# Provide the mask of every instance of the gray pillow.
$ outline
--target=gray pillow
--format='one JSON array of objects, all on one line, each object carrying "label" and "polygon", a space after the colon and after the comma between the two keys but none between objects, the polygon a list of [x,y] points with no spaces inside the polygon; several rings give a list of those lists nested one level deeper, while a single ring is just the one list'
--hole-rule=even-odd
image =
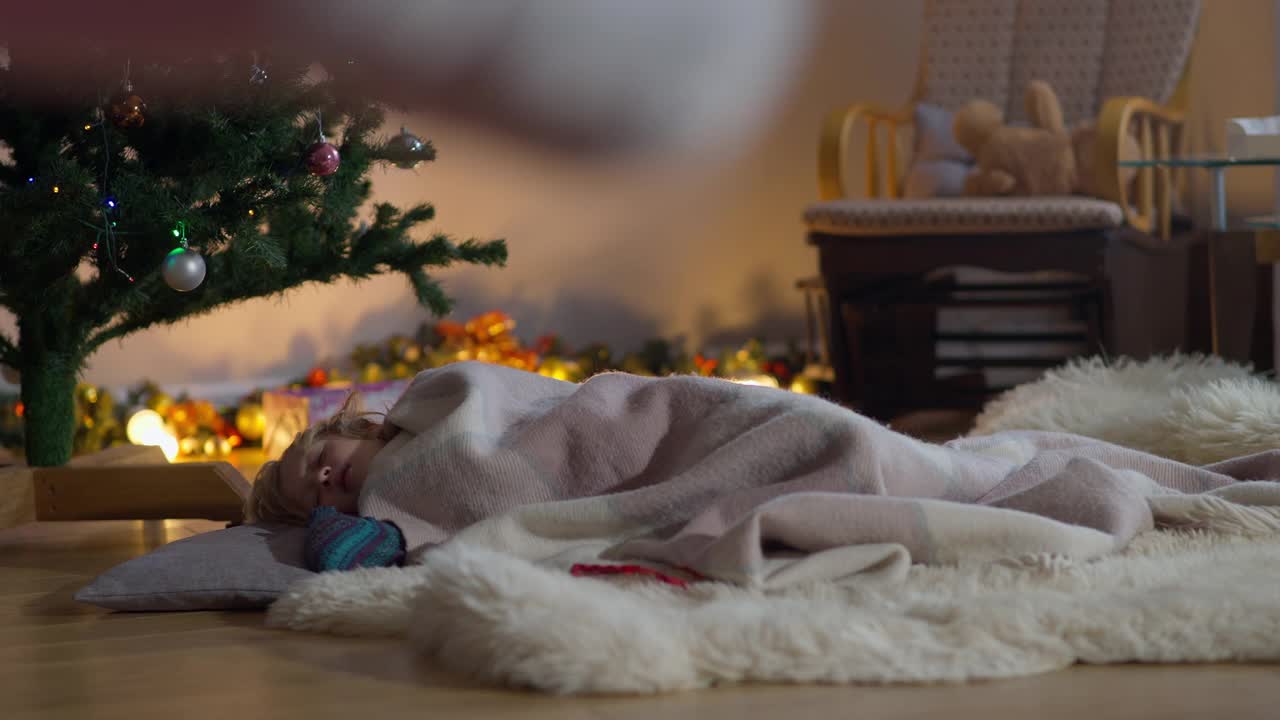
[{"label": "gray pillow", "polygon": [[313,575],[303,564],[303,549],[307,529],[288,525],[258,524],[240,526],[201,534],[164,545],[148,554],[123,563],[105,572],[74,595],[77,601],[115,610],[142,611],[176,611],[262,608],[268,606],[295,581]]},{"label": "gray pillow", "polygon": [[963,182],[974,161],[971,155],[956,142],[952,128],[954,113],[942,107],[919,102],[914,108],[915,142],[911,166],[904,181],[903,194],[905,198],[922,198],[959,196],[963,194]]}]

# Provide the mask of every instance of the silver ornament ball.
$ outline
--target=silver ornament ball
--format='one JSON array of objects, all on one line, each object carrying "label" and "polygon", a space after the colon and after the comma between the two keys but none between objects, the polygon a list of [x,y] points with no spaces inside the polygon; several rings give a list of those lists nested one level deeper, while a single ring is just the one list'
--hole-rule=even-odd
[{"label": "silver ornament ball", "polygon": [[394,158],[393,164],[403,169],[413,169],[423,158],[425,144],[419,137],[402,128],[400,133],[389,141],[388,150]]},{"label": "silver ornament ball", "polygon": [[202,282],[206,273],[206,266],[203,257],[198,253],[188,248],[176,248],[167,255],[162,264],[162,274],[167,284],[175,290],[182,292],[190,291],[198,287]]}]

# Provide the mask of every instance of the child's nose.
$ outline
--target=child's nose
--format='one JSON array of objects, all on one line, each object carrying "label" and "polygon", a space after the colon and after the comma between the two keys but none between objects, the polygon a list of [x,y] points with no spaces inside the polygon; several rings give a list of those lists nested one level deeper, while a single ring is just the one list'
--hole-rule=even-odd
[{"label": "child's nose", "polygon": [[321,485],[325,485],[328,484],[332,472],[330,466],[324,466],[319,470],[318,477]]}]

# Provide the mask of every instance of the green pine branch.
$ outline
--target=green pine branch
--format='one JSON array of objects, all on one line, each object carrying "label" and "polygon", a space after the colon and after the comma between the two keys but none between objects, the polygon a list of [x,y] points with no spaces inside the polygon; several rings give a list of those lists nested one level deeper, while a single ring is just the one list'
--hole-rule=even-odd
[{"label": "green pine branch", "polygon": [[[87,342],[87,351],[92,352],[105,343],[151,326],[176,322],[239,301],[281,293],[311,282],[328,283],[343,277],[362,279],[391,272],[401,272],[408,278],[419,301],[437,315],[447,314],[453,304],[437,283],[429,278],[423,267],[444,267],[456,261],[502,266],[506,259],[506,246],[503,240],[480,242],[471,239],[456,245],[445,235],[437,235],[425,243],[417,244],[401,235],[398,244],[368,247],[362,252],[353,252],[346,256],[320,256],[304,261],[294,258],[285,267],[238,278],[232,267],[236,259],[231,249],[206,258],[207,272],[205,285],[190,293],[179,293],[169,288],[156,273],[141,281],[132,292],[138,297],[127,304],[132,308],[91,334]],[[365,234],[387,232],[386,227]]]}]

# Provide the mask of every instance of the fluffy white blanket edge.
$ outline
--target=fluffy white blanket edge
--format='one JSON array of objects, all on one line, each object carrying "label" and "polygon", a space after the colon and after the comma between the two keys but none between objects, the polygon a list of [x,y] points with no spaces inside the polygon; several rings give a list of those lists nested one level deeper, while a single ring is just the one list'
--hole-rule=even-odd
[{"label": "fluffy white blanket edge", "polygon": [[1008,430],[1039,430],[1083,435],[1194,465],[1203,465],[1280,447],[1280,383],[1254,373],[1251,367],[1212,356],[1175,354],[1145,360],[1090,358],[1076,360],[1046,372],[1040,379],[1014,388],[989,402],[976,419],[970,435],[986,435]]},{"label": "fluffy white blanket edge", "polygon": [[842,587],[824,582],[768,594],[718,583],[696,584],[685,590],[654,584],[578,578],[516,558],[458,544],[431,553],[423,566],[325,573],[297,584],[268,611],[268,626],[358,636],[406,636],[416,649],[442,666],[482,681],[561,694],[666,692],[743,681],[810,683],[937,683],[1029,675],[1058,669],[1074,663],[1280,661],[1280,539],[1166,531],[1145,533],[1119,554],[1079,565],[1051,557],[1030,557],[1018,562],[954,567],[914,567],[906,581]]}]

